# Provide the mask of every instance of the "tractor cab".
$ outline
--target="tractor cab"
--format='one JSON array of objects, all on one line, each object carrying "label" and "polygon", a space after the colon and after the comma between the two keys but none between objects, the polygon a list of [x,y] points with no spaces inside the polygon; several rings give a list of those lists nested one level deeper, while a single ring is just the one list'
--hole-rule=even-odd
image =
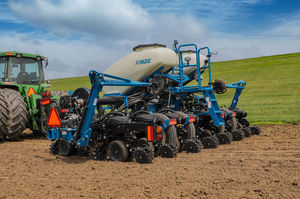
[{"label": "tractor cab", "polygon": [[15,50],[11,52],[6,52],[0,53],[0,82],[13,82],[18,84],[37,85],[44,83],[44,79],[43,64],[46,65],[48,60],[43,56],[25,53],[16,52]]}]

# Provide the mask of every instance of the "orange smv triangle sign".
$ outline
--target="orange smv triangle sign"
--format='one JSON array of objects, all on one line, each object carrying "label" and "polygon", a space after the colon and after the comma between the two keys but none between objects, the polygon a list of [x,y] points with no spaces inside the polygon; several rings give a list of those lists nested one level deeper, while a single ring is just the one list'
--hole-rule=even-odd
[{"label": "orange smv triangle sign", "polygon": [[56,109],[55,108],[51,108],[50,115],[48,119],[48,126],[51,127],[60,127],[61,125],[61,121]]},{"label": "orange smv triangle sign", "polygon": [[30,87],[27,93],[28,98],[29,97],[33,94],[36,94],[35,90],[31,87]]}]

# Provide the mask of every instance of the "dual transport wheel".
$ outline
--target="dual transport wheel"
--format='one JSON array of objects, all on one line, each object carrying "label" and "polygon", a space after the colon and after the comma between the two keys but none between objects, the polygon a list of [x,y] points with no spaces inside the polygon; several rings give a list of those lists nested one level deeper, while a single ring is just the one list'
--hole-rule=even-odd
[{"label": "dual transport wheel", "polygon": [[[151,163],[154,158],[154,154],[152,150],[149,146],[140,146],[133,148],[133,153],[129,152],[125,142],[121,140],[114,140],[107,145],[106,143],[99,142],[93,145],[90,149],[90,153],[89,155],[91,159],[98,160],[107,160],[125,162],[132,158],[136,160],[136,162],[141,163]],[[143,139],[138,141],[140,141],[140,142],[144,141]]]},{"label": "dual transport wheel", "polygon": [[74,147],[73,144],[63,140],[53,140],[55,141],[51,141],[49,149],[49,152],[54,155],[58,155],[57,154],[64,156],[67,156],[72,155],[74,151]]},{"label": "dual transport wheel", "polygon": [[[162,132],[162,136],[161,145],[158,150],[158,154],[162,156],[160,157],[171,158],[175,158],[177,154],[177,146],[178,140],[176,128],[176,127],[172,125],[168,127],[163,131]],[[160,125],[170,119],[162,113],[155,113],[151,115],[156,119],[157,124]]]},{"label": "dual transport wheel", "polygon": [[[130,158],[130,154],[127,147],[126,146],[125,142],[121,140],[116,140],[109,143],[107,151],[107,156],[109,160],[115,161],[119,161],[124,162],[129,160]],[[154,153],[152,147],[149,145],[143,145],[144,139],[144,137],[137,141],[139,142],[139,146],[134,148],[133,147],[132,158],[134,159],[139,163],[151,163],[154,158]]]},{"label": "dual transport wheel", "polygon": [[54,155],[59,155],[57,154],[64,156],[68,156],[73,154],[74,152],[74,146],[73,144],[63,140],[53,140],[55,141],[51,141],[49,148],[49,152]]},{"label": "dual transport wheel", "polygon": [[[196,139],[196,131],[194,123],[191,122],[185,125],[183,130],[185,135],[184,134],[184,139],[180,148],[180,150],[185,151],[189,153],[197,153],[201,151],[202,145],[201,141]],[[175,111],[175,114],[179,115],[180,117],[185,119],[186,118],[190,116],[180,111]]]}]

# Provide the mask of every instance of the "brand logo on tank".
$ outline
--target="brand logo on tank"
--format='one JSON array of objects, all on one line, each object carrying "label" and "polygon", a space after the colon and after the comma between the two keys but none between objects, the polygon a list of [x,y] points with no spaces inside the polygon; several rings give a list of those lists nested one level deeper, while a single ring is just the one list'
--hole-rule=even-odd
[{"label": "brand logo on tank", "polygon": [[138,60],[136,61],[136,65],[145,64],[151,63],[151,58],[147,59]]}]

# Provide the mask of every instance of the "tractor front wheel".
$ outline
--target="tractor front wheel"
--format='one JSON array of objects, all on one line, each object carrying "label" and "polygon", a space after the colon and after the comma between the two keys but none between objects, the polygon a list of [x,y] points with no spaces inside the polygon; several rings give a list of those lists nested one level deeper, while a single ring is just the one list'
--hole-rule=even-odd
[{"label": "tractor front wheel", "polygon": [[28,112],[26,108],[26,104],[23,97],[18,91],[11,89],[6,88],[4,89],[0,89],[0,138],[1,136],[5,139],[17,139],[22,132],[26,129],[26,124],[28,120],[27,116]]}]

